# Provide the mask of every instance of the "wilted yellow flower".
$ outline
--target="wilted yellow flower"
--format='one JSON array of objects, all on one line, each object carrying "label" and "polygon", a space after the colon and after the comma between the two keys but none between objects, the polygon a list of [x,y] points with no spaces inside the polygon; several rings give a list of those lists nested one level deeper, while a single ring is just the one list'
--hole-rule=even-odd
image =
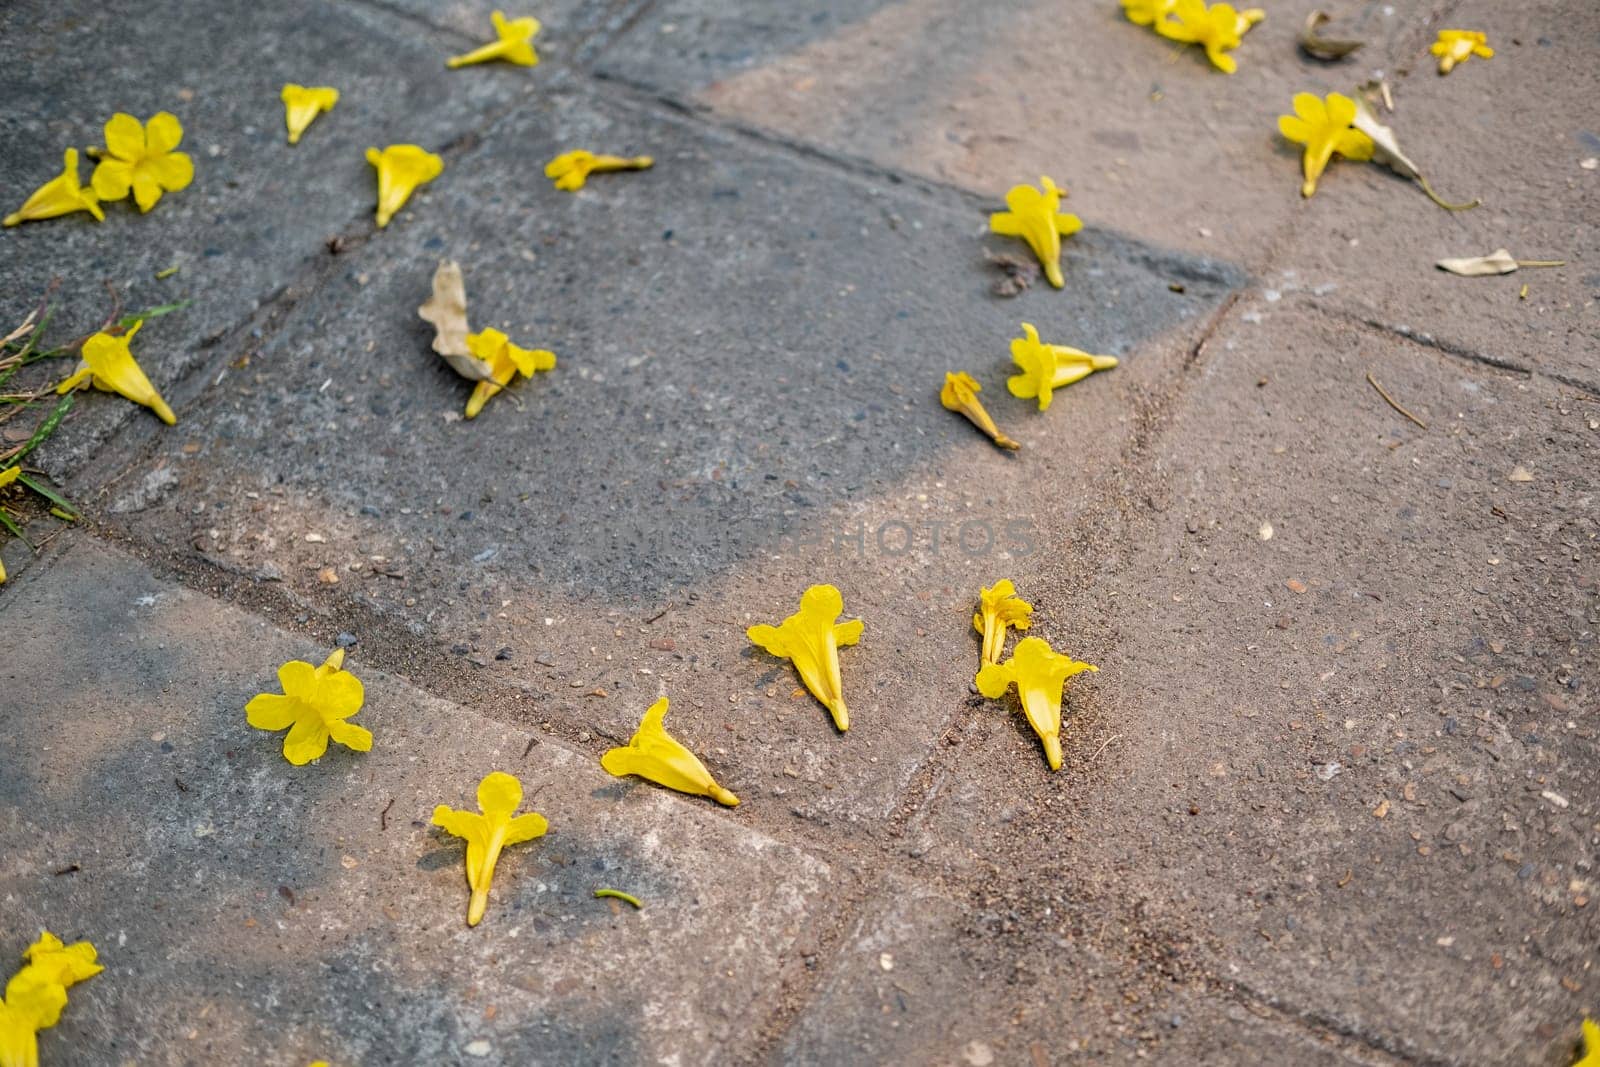
[{"label": "wilted yellow flower", "polygon": [[132,115],[117,112],[104,126],[106,149],[92,176],[92,186],[102,201],[113,201],[125,198],[131,189],[141,212],[146,212],[158,202],[164,192],[180,191],[193,181],[193,162],[186,153],[175,151],[183,136],[182,125],[174,115],[163,111],[153,115],[145,126]]},{"label": "wilted yellow flower", "polygon": [[1237,62],[1225,52],[1239,47],[1244,33],[1264,18],[1264,12],[1256,7],[1239,11],[1228,3],[1218,3],[1208,8],[1204,0],[1175,0],[1172,9],[1173,19],[1160,19],[1153,24],[1162,36],[1179,42],[1201,44],[1204,48],[1208,58],[1215,67],[1229,74],[1236,72]]},{"label": "wilted yellow flower", "polygon": [[557,190],[575,191],[583,187],[590,173],[646,169],[653,166],[653,157],[641,156],[629,158],[607,155],[599,155],[583,150],[573,150],[558,156],[545,167],[545,176],[552,179]]},{"label": "wilted yellow flower", "polygon": [[1031,636],[1018,642],[1010,659],[1001,664],[985,664],[978,673],[975,681],[981,693],[991,699],[1000,698],[1012,684],[1017,687],[1021,704],[1030,724],[1042,741],[1050,768],[1057,771],[1063,763],[1060,742],[1062,693],[1066,679],[1085,671],[1094,671],[1098,668],[1053,651],[1045,640]]},{"label": "wilted yellow flower", "polygon": [[1437,40],[1432,44],[1430,51],[1439,58],[1438,70],[1441,75],[1448,74],[1454,66],[1475,55],[1488,59],[1494,56],[1494,50],[1488,46],[1486,34],[1478,31],[1454,30],[1445,29],[1439,31]]},{"label": "wilted yellow flower", "polygon": [[438,156],[412,144],[389,145],[381,151],[370,147],[366,152],[366,160],[377,169],[379,187],[376,219],[378,228],[384,228],[393,216],[402,208],[417,188],[439,176],[443,169],[443,160]]},{"label": "wilted yellow flower", "polygon": [[664,718],[670,702],[663,696],[648,709],[628,745],[609,749],[601,758],[603,769],[615,776],[637,775],[682,793],[709,796],[724,806],[738,806],[738,797],[720,786],[698,758],[664,729]]},{"label": "wilted yellow flower", "polygon": [[1136,25],[1149,26],[1165,21],[1168,14],[1172,11],[1175,0],[1121,0],[1125,16]]},{"label": "wilted yellow flower", "polygon": [[1052,401],[1052,390],[1065,387],[1087,376],[1094,371],[1116,367],[1119,361],[1116,357],[1091,354],[1069,346],[1041,343],[1035,326],[1023,322],[1024,337],[1013,339],[1011,343],[1012,358],[1021,371],[1008,379],[1008,390],[1018,398],[1038,398],[1038,410],[1045,411]]},{"label": "wilted yellow flower", "polygon": [[1001,432],[978,399],[977,393],[981,391],[981,385],[970,375],[964,372],[948,372],[940,394],[941,404],[947,409],[963,415],[1002,448],[1013,450],[1020,449],[1020,444]]},{"label": "wilted yellow flower", "polygon": [[1060,289],[1065,284],[1060,265],[1061,238],[1077,232],[1082,228],[1082,221],[1074,214],[1058,212],[1062,192],[1048,176],[1042,176],[1040,190],[1024,184],[1015,186],[1006,195],[1007,212],[993,213],[990,219],[991,231],[996,234],[1024,238],[1039,259],[1052,286]]},{"label": "wilted yellow flower", "polygon": [[974,628],[982,634],[981,664],[994,664],[999,662],[1003,650],[1007,628],[1012,627],[1020,631],[1028,629],[1031,624],[1032,605],[1016,596],[1013,583],[1007,579],[1001,579],[994,586],[981,590],[980,609],[973,617]]},{"label": "wilted yellow flower", "polygon": [[46,980],[68,988],[102,972],[105,968],[97,963],[97,951],[91,942],[86,940],[67,945],[48,931],[41,931],[39,938],[23,953],[28,967],[35,970]]},{"label": "wilted yellow flower", "polygon": [[532,840],[542,836],[548,828],[548,821],[538,813],[515,814],[523,800],[523,790],[518,778],[497,770],[482,778],[477,790],[477,803],[482,814],[453,809],[445,805],[436,806],[432,818],[433,824],[466,841],[466,870],[471,894],[467,921],[470,927],[477,925],[485,913],[490,886],[499,855],[504,847]]},{"label": "wilted yellow flower", "polygon": [[78,177],[78,151],[69,147],[64,153],[62,172],[35,191],[18,210],[4,218],[3,225],[7,227],[15,226],[24,221],[46,219],[80,211],[89,211],[98,222],[105,218],[94,189],[81,186]]},{"label": "wilted yellow flower", "polygon": [[364,701],[364,686],[354,675],[341,669],[345,650],[337,648],[319,668],[298,659],[283,664],[277,672],[284,695],[262,693],[251,699],[245,708],[250,726],[271,732],[289,728],[282,751],[289,763],[300,766],[323,756],[331,740],[359,752],[370,751],[374,736],[366,729],[344,721],[358,712]]},{"label": "wilted yellow flower", "polygon": [[533,350],[521,348],[510,342],[505,333],[489,327],[480,333],[467,335],[468,346],[474,356],[488,365],[490,378],[478,381],[466,407],[465,417],[469,419],[476,417],[488,400],[511,382],[517,373],[530,378],[535,372],[553,370],[557,363],[557,355],[547,350]]},{"label": "wilted yellow flower", "polygon": [[83,941],[67,946],[47,931],[43,931],[37,941],[24,952],[26,963],[7,983],[0,1004],[0,1067],[38,1067],[36,1032],[56,1024],[67,1002],[66,989],[104,970],[95,962],[96,952],[91,943]]},{"label": "wilted yellow flower", "polygon": [[857,644],[865,626],[860,619],[840,624],[835,621],[844,610],[841,592],[833,585],[821,584],[809,587],[801,598],[799,611],[783,620],[779,626],[758,625],[748,628],[747,637],[774,656],[790,659],[807,689],[829,709],[839,730],[844,731],[849,728],[849,715],[843,694],[837,648]]},{"label": "wilted yellow flower", "polygon": [[339,90],[331,87],[309,87],[288,83],[282,88],[281,99],[286,106],[286,123],[289,144],[296,144],[303,133],[318,115],[332,109],[339,100]]},{"label": "wilted yellow flower", "polygon": [[501,10],[492,11],[491,17],[498,39],[466,54],[450,58],[447,62],[448,67],[453,68],[495,60],[502,60],[516,65],[529,66],[538,64],[538,57],[531,44],[532,38],[539,32],[540,24],[537,19],[530,17],[507,20]]},{"label": "wilted yellow flower", "polygon": [[1314,195],[1317,182],[1334,152],[1354,161],[1371,160],[1375,145],[1368,135],[1352,126],[1357,114],[1357,106],[1354,100],[1337,92],[1328,94],[1325,101],[1311,93],[1301,92],[1293,97],[1294,115],[1280,116],[1278,122],[1281,133],[1290,141],[1304,145],[1302,197]]},{"label": "wilted yellow flower", "polygon": [[151,408],[166,424],[175,425],[177,418],[144,373],[131,353],[130,343],[144,324],[142,319],[124,335],[116,336],[98,331],[83,342],[79,369],[58,385],[57,392],[63,394],[91,382],[96,389],[117,393],[136,403]]}]

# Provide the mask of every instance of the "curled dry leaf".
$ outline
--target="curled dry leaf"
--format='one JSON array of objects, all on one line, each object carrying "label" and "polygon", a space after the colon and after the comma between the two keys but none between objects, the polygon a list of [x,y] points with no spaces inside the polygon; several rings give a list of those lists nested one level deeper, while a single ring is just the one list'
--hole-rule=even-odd
[{"label": "curled dry leaf", "polygon": [[1502,248],[1486,256],[1442,259],[1436,263],[1437,267],[1451,273],[1462,276],[1487,276],[1507,274],[1524,267],[1556,267],[1565,265],[1565,261],[1545,260],[1516,260],[1507,249]]},{"label": "curled dry leaf", "polygon": [[1451,211],[1467,210],[1481,205],[1479,200],[1458,204],[1445,201],[1437,195],[1419,169],[1402,151],[1392,128],[1380,123],[1364,96],[1358,95],[1356,101],[1358,109],[1352,126],[1369,137],[1374,143],[1373,161],[1388,167],[1404,177],[1416,181],[1428,197],[1441,207]]},{"label": "curled dry leaf", "polygon": [[1363,47],[1365,42],[1359,40],[1326,38],[1318,36],[1317,31],[1322,25],[1331,20],[1331,16],[1320,10],[1312,10],[1297,38],[1298,46],[1307,54],[1314,58],[1331,62],[1347,57]]},{"label": "curled dry leaf", "polygon": [[466,342],[469,331],[463,278],[459,262],[442,259],[434,274],[431,297],[417,308],[419,316],[434,326],[435,336],[432,345],[434,351],[442,356],[459,375],[473,381],[491,381],[493,371],[488,362],[474,356]]}]

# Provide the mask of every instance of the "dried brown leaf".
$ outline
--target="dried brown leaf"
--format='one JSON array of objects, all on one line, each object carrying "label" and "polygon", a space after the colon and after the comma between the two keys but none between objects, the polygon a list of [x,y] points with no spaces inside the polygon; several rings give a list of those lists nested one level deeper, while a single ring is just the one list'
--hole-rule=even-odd
[{"label": "dried brown leaf", "polygon": [[1479,206],[1479,200],[1458,204],[1445,201],[1437,195],[1419,169],[1403,152],[1393,129],[1380,122],[1363,95],[1357,94],[1357,112],[1352,125],[1368,136],[1374,143],[1373,162],[1384,165],[1406,178],[1416,181],[1430,198],[1441,207],[1452,211],[1465,210]]},{"label": "dried brown leaf", "polygon": [[1502,248],[1487,256],[1452,258],[1442,259],[1437,262],[1437,267],[1453,274],[1469,277],[1499,275],[1513,272],[1518,269],[1519,264],[1507,249]]},{"label": "dried brown leaf", "polygon": [[1320,37],[1316,32],[1323,24],[1331,20],[1331,16],[1320,10],[1313,10],[1309,15],[1297,39],[1300,48],[1311,57],[1325,61],[1336,61],[1349,56],[1364,46],[1365,42],[1359,40],[1326,38]]},{"label": "dried brown leaf", "polygon": [[459,375],[473,381],[490,380],[493,371],[488,363],[474,356],[467,343],[468,324],[464,283],[459,262],[443,259],[435,271],[430,298],[417,308],[420,317],[434,326],[436,332],[431,348],[445,359]]}]

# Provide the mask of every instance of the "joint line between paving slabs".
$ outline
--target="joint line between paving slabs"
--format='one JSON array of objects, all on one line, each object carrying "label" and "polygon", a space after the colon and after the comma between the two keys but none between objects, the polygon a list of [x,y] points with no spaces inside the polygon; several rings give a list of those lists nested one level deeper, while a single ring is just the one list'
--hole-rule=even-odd
[{"label": "joint line between paving slabs", "polygon": [[1315,1034],[1329,1034],[1359,1043],[1363,1048],[1382,1054],[1395,1062],[1416,1067],[1467,1067],[1462,1062],[1406,1050],[1391,1038],[1342,1020],[1330,1014],[1314,1009],[1297,1007],[1280,998],[1262,992],[1239,980],[1226,978],[1222,983],[1227,993],[1244,1005],[1257,1004],[1272,1012],[1287,1024]]}]

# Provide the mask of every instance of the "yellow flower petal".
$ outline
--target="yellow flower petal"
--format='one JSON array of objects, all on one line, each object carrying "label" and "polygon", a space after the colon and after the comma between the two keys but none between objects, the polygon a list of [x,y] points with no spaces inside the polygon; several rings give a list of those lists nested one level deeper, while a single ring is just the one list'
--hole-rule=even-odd
[{"label": "yellow flower petal", "polygon": [[80,941],[68,946],[48,931],[42,931],[39,937],[24,953],[24,960],[46,980],[68,988],[102,972],[105,968],[97,962],[97,949],[88,941]]},{"label": "yellow flower petal", "polygon": [[1586,1017],[1581,1023],[1581,1030],[1584,1041],[1585,1056],[1576,1063],[1573,1067],[1600,1067],[1600,1024]]},{"label": "yellow flower petal", "polygon": [[144,128],[137,118],[129,114],[118,112],[104,125],[104,136],[107,152],[113,156],[124,161],[133,162],[144,155],[146,148],[146,138]]},{"label": "yellow flower petal", "polygon": [[330,87],[307,87],[292,83],[284,84],[280,97],[286,108],[286,123],[289,145],[297,144],[306,129],[322,113],[330,110],[337,104],[339,97],[338,89]]},{"label": "yellow flower petal", "polygon": [[78,175],[78,151],[69,147],[64,153],[62,172],[34,192],[17,211],[4,218],[3,225],[9,227],[25,221],[46,219],[80,211],[88,211],[98,221],[103,221],[104,215],[98,204],[99,197],[93,187],[86,189],[80,185]]},{"label": "yellow flower petal", "polygon": [[674,790],[688,794],[709,796],[725,806],[738,806],[738,797],[718,784],[704,765],[692,752],[669,734],[664,727],[664,717],[668,709],[668,698],[662,697],[648,709],[627,746],[612,748],[601,757],[603,769],[615,776],[637,775]]},{"label": "yellow flower petal", "polygon": [[434,811],[432,822],[447,832],[466,840],[466,873],[471,892],[467,919],[469,926],[476,926],[484,915],[494,871],[503,846],[535,839],[546,832],[549,823],[540,815],[531,812],[512,818],[523,797],[522,784],[513,776],[496,770],[481,780],[476,794],[482,815],[460,811],[441,804]]},{"label": "yellow flower petal", "polygon": [[1039,260],[1052,287],[1061,288],[1065,285],[1060,265],[1061,237],[1077,232],[1083,226],[1077,216],[1058,212],[1062,192],[1049,177],[1041,177],[1041,190],[1025,185],[1014,186],[1005,196],[1009,211],[991,214],[991,231],[999,235],[1023,237]]},{"label": "yellow flower petal", "polygon": [[271,731],[290,729],[283,746],[284,758],[298,767],[324,756],[331,741],[356,751],[370,751],[373,735],[366,729],[344,721],[359,711],[365,697],[361,681],[342,669],[344,650],[338,649],[319,667],[297,660],[284,663],[277,672],[283,694],[259,694],[246,705],[247,722],[254,728]]},{"label": "yellow flower petal", "polygon": [[1439,31],[1438,37],[1429,50],[1439,58],[1439,74],[1447,74],[1457,65],[1475,55],[1486,59],[1494,56],[1494,50],[1487,45],[1487,37],[1483,32],[1445,29]]},{"label": "yellow flower petal", "polygon": [[548,350],[525,349],[513,344],[503,332],[493,328],[489,328],[467,336],[467,346],[472,355],[488,366],[490,378],[477,384],[467,406],[465,418],[475,418],[487,401],[512,381],[517,373],[530,378],[539,370],[553,370],[557,364],[557,356]]},{"label": "yellow flower petal", "polygon": [[991,699],[1000,698],[1012,685],[1016,686],[1024,713],[1044,746],[1048,764],[1053,771],[1059,769],[1062,762],[1060,742],[1062,693],[1066,679],[1085,671],[1097,671],[1096,667],[1057,653],[1042,638],[1030,637],[1019,641],[1010,659],[1002,664],[985,664],[977,674],[976,684],[982,694]]},{"label": "yellow flower petal", "polygon": [[102,332],[95,333],[83,342],[81,351],[82,361],[79,371],[57,386],[57,393],[65,393],[89,381],[99,390],[117,393],[138,404],[148,407],[170,426],[176,423],[175,415],[150,382],[131,353],[130,343],[143,325],[142,320],[124,335],[116,336]]},{"label": "yellow flower petal", "polygon": [[439,176],[443,169],[443,162],[440,157],[412,144],[396,144],[383,149],[369,148],[366,153],[366,160],[376,168],[379,187],[376,219],[378,228],[384,228],[393,216],[403,207],[417,188]]},{"label": "yellow flower petal", "polygon": [[842,692],[842,684],[837,649],[858,642],[864,627],[860,620],[842,624],[835,622],[843,610],[842,596],[836,586],[812,585],[802,596],[799,612],[784,619],[780,626],[756,625],[746,631],[750,640],[773,655],[790,659],[806,688],[830,711],[839,731],[849,730],[849,714]]},{"label": "yellow flower petal", "polygon": [[449,58],[446,65],[451,68],[498,60],[502,60],[516,65],[531,66],[538,64],[538,56],[530,43],[541,27],[537,19],[526,17],[508,20],[501,11],[496,10],[490,15],[498,39],[466,54]]}]

